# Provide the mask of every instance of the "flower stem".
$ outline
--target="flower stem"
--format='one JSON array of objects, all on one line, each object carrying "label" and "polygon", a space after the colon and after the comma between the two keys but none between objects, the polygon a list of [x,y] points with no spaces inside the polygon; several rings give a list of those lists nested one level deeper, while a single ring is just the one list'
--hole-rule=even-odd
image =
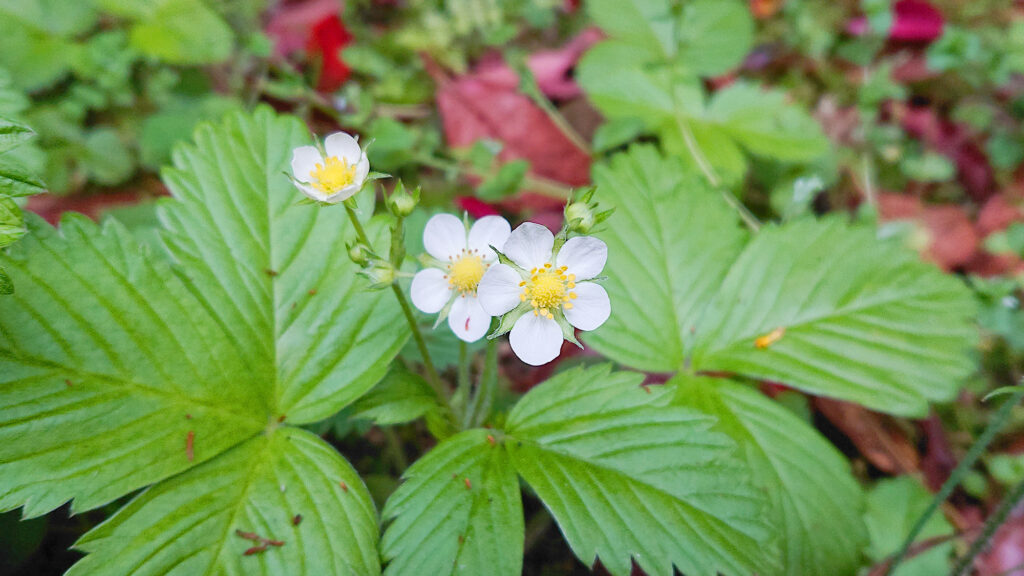
[{"label": "flower stem", "polygon": [[903,560],[930,518],[949,497],[981,456],[987,447],[1010,418],[1013,407],[1019,403],[1024,396],[1024,385],[1019,390],[1015,391],[1011,397],[1007,399],[968,452],[952,472],[923,514],[918,519],[905,540],[900,550],[894,557],[883,576],[889,576]]},{"label": "flower stem", "polygon": [[761,223],[757,218],[744,204],[722,185],[721,179],[700,147],[691,129],[678,110],[682,107],[677,103],[676,123],[686,146],[698,167],[702,172],[710,185],[714,188],[719,190],[723,198],[733,209],[737,211],[743,221],[752,231],[756,232],[760,229]]},{"label": "flower stem", "polygon": [[[448,399],[447,392],[434,365],[415,317],[406,297],[397,283],[392,283],[391,287],[402,309],[418,348],[428,375],[428,382],[434,390],[442,406],[447,407],[450,413],[450,403]],[[345,200],[344,205],[350,221],[355,229],[358,238],[365,246],[373,248],[363,227],[356,214],[351,202]]]},{"label": "flower stem", "polygon": [[457,375],[457,388],[452,400],[453,407],[460,411],[464,422],[471,408],[470,403],[471,386],[468,349],[466,342],[459,340],[459,351]]},{"label": "flower stem", "polygon": [[489,416],[496,392],[497,372],[497,341],[488,339],[487,344],[483,371],[479,384],[464,418],[464,428],[471,428],[483,425]]},{"label": "flower stem", "polygon": [[1014,488],[1004,499],[985,523],[981,534],[972,543],[966,554],[958,560],[956,565],[951,573],[955,576],[964,576],[970,571],[977,556],[986,549],[999,527],[1003,525],[1009,515],[1024,498],[1024,482],[1020,482]]}]

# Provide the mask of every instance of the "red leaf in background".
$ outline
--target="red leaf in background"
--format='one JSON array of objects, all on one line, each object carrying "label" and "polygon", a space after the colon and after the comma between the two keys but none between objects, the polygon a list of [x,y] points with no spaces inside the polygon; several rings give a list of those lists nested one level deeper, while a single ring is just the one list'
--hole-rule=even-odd
[{"label": "red leaf in background", "polygon": [[986,552],[982,553],[975,562],[976,575],[981,576],[1024,576],[1024,509],[1018,508],[1010,517],[996,532]]},{"label": "red leaf in background", "polygon": [[932,109],[924,107],[907,107],[894,109],[902,126],[907,133],[925,143],[928,147],[945,156],[955,164],[960,182],[974,201],[981,201],[992,195],[996,188],[993,171],[987,157],[978,145],[972,141],[969,129],[962,125],[940,119]]},{"label": "red leaf in background", "polygon": [[890,39],[904,41],[913,41],[930,42],[940,37],[943,33],[944,17],[936,8],[926,1],[922,0],[900,0],[893,6],[894,16],[894,21],[889,34]]},{"label": "red leaf in background", "polygon": [[[426,68],[437,84],[437,102],[447,143],[453,147],[468,147],[483,139],[497,140],[504,145],[498,159],[503,162],[524,159],[530,162],[532,175],[575,186],[588,184],[591,159],[587,153],[581,150],[553,124],[546,114],[518,89],[518,75],[503,62],[490,58],[468,74],[458,77],[450,77],[434,62],[426,61]],[[579,95],[579,89],[569,76],[575,62],[588,47],[600,38],[599,32],[589,29],[560,50],[535,53],[527,61],[542,90],[556,99]],[[560,205],[561,201],[556,200],[543,205]]]},{"label": "red leaf in background", "polygon": [[309,0],[297,2],[283,2],[271,11],[266,27],[265,32],[274,42],[274,49],[277,56],[286,57],[296,52],[306,49],[310,40],[313,27],[318,23],[331,16],[338,14],[341,4],[338,0]]},{"label": "red leaf in background", "polygon": [[341,58],[340,51],[352,41],[352,35],[345,27],[340,17],[340,9],[342,5],[338,0],[311,0],[303,2],[284,3],[272,13],[266,27],[266,34],[274,40],[275,52],[278,56],[285,57],[304,49],[308,52],[310,58],[320,62],[320,73],[317,90],[323,92],[334,92],[349,78],[351,71]]},{"label": "red leaf in background", "polygon": [[491,215],[499,215],[500,213],[495,207],[477,198],[469,196],[462,196],[454,198],[459,210],[467,212],[473,219],[479,219]]},{"label": "red leaf in background", "polygon": [[928,232],[929,242],[924,256],[947,271],[960,268],[972,261],[979,249],[979,239],[974,227],[963,208],[954,205],[924,206],[918,198],[892,193],[883,193],[878,196],[878,208],[880,217],[885,221],[898,220],[914,220]]},{"label": "red leaf in background", "polygon": [[332,92],[338,89],[351,76],[351,71],[341,58],[341,49],[351,43],[352,35],[345,27],[343,22],[337,14],[333,14],[316,23],[313,27],[308,45],[309,52],[319,56],[321,66],[317,88],[321,92]]},{"label": "red leaf in background", "polygon": [[[996,195],[989,199],[983,206],[978,214],[976,226],[979,234],[983,240],[995,232],[1004,230],[1015,222],[1024,222],[1024,210],[1014,204],[1004,195]],[[968,268],[973,273],[983,276],[991,276],[1012,273],[1024,273],[1024,260],[1013,254],[993,254],[986,252],[980,252]]]},{"label": "red leaf in background", "polygon": [[[944,25],[944,17],[935,7],[925,0],[899,0],[893,6],[893,22],[887,37],[891,40],[909,42],[930,42],[942,36]],[[846,28],[847,32],[857,37],[868,33],[868,24],[866,18],[860,17],[849,22]]]},{"label": "red leaf in background", "polygon": [[904,474],[916,472],[919,468],[918,450],[891,417],[873,412],[853,403],[819,397],[815,397],[812,402],[819,412],[850,439],[864,457],[879,470],[891,474]]}]

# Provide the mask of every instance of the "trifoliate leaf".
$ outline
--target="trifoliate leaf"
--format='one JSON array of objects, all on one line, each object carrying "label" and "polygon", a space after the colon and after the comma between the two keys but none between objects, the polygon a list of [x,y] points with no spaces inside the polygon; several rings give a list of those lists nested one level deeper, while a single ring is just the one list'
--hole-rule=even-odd
[{"label": "trifoliate leaf", "polygon": [[685,359],[684,337],[694,326],[746,241],[747,233],[739,226],[737,217],[716,192],[709,189],[700,176],[686,170],[677,160],[663,157],[651,146],[636,146],[593,169],[601,207],[614,207],[617,211],[598,235],[609,245],[609,258],[604,272],[608,278],[603,282],[612,303],[613,313],[602,327],[583,336],[583,340],[606,356],[625,365],[648,371],[672,372],[683,368]]},{"label": "trifoliate leaf", "polygon": [[676,53],[675,27],[671,2],[667,0],[589,0],[586,4],[587,11],[594,20],[608,35],[616,37],[642,48],[648,58],[670,58]]},{"label": "trifoliate leaf", "polygon": [[355,471],[333,449],[311,433],[293,428],[280,428],[269,436],[259,435],[215,459],[142,493],[116,514],[81,538],[74,547],[90,554],[69,570],[68,575],[109,574],[161,575],[168,574],[234,574],[259,575],[292,574],[322,575],[344,574],[373,576],[381,573],[376,550],[378,530],[377,517],[370,495]]},{"label": "trifoliate leaf", "polygon": [[680,48],[678,58],[688,69],[701,76],[719,76],[740,65],[752,47],[754,39],[754,22],[748,6],[737,0],[696,0],[685,4],[678,27]]},{"label": "trifoliate leaf", "polygon": [[508,417],[505,443],[515,467],[549,509],[577,557],[589,567],[598,560],[614,576],[629,575],[633,561],[650,576],[672,576],[674,569],[691,576],[757,574],[773,568],[776,560],[773,548],[765,546],[769,531],[764,520],[765,494],[751,487],[747,471],[731,458],[734,446],[727,437],[711,430],[715,418],[687,409],[668,405],[667,390],[641,388],[642,375],[628,372],[611,373],[608,366],[566,371],[526,393]]},{"label": "trifoliate leaf", "polygon": [[700,371],[723,371],[785,383],[809,392],[857,402],[879,411],[916,417],[926,414],[928,401],[950,400],[974,366],[968,354],[978,338],[971,321],[975,309],[971,294],[958,279],[944,274],[894,242],[879,241],[871,228],[850,226],[837,216],[817,221],[809,219],[781,227],[765,227],[746,248],[714,294],[714,299],[694,331],[693,367]]},{"label": "trifoliate leaf", "polygon": [[748,387],[727,381],[679,376],[669,382],[676,387],[676,403],[719,418],[716,429],[723,431],[739,444],[742,457],[753,474],[754,484],[768,495],[771,505],[771,518],[780,529],[776,540],[782,551],[781,570],[762,574],[825,576],[855,573],[861,562],[862,551],[868,540],[862,517],[864,497],[845,460],[826,439],[784,407]]},{"label": "trifoliate leaf", "polygon": [[[931,503],[933,496],[921,483],[910,477],[905,476],[880,481],[868,494],[866,511],[864,517],[870,536],[870,544],[867,548],[867,557],[876,562],[882,561],[899,550],[914,525]],[[947,542],[932,547],[904,561],[892,572],[893,576],[927,576],[950,573],[950,556],[953,549],[953,542]],[[954,529],[941,514],[935,514],[927,522],[917,541],[954,534]]]},{"label": "trifoliate leaf", "polygon": [[403,576],[409,574],[518,576],[522,571],[524,524],[519,484],[505,448],[495,437],[496,432],[480,429],[463,432],[441,443],[406,472],[405,481],[391,497],[384,508],[383,517],[391,522],[382,539],[382,553],[388,563],[385,575]]},{"label": "trifoliate leaf", "polygon": [[41,515],[74,498],[73,511],[88,510],[209,459],[265,427],[269,415],[270,383],[243,360],[239,351],[162,260],[147,255],[121,226],[112,221],[101,230],[83,217],[66,217],[59,233],[33,218],[32,233],[0,259],[19,290],[0,303],[0,511],[23,506],[26,517]]},{"label": "trifoliate leaf", "polygon": [[[365,291],[366,281],[360,277],[344,246],[355,237],[343,208],[296,205],[299,195],[285,174],[294,147],[310,143],[307,129],[294,118],[278,117],[265,107],[253,115],[231,114],[219,125],[202,125],[195,134],[196,144],[179,148],[174,155],[174,167],[164,171],[164,180],[177,200],[162,205],[161,218],[168,230],[167,243],[196,296],[240,347],[242,358],[268,382],[279,412],[289,423],[309,423],[330,416],[363,394],[383,376],[409,334],[393,294]],[[375,223],[368,231],[379,242],[386,231]]]}]

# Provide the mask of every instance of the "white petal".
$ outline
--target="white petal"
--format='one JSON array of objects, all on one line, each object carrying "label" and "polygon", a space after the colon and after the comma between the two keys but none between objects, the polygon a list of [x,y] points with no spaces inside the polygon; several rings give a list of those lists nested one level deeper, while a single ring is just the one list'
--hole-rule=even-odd
[{"label": "white petal", "polygon": [[485,311],[494,316],[500,316],[510,311],[520,304],[520,296],[522,289],[519,284],[523,281],[520,275],[512,267],[502,264],[494,264],[487,269],[478,286],[477,292],[480,303]]},{"label": "white petal", "polygon": [[607,246],[602,240],[588,236],[580,236],[569,239],[562,247],[557,255],[557,267],[567,266],[567,273],[576,275],[576,280],[584,280],[596,277],[603,269],[606,263],[608,251]]},{"label": "white petal", "polygon": [[340,159],[344,159],[348,164],[356,164],[361,159],[362,151],[356,139],[347,133],[342,132],[338,132],[328,136],[324,141],[324,150],[328,156],[335,156]]},{"label": "white petal", "polygon": [[331,204],[336,204],[349,198],[356,194],[361,188],[360,184],[356,183],[345,187],[331,195],[324,198],[324,201]]},{"label": "white petal", "polygon": [[451,297],[451,289],[443,271],[436,268],[427,268],[415,274],[412,281],[410,291],[411,300],[416,308],[426,313],[437,313],[442,309]]},{"label": "white petal", "polygon": [[316,164],[323,162],[320,152],[313,146],[303,146],[294,149],[291,164],[291,168],[295,179],[301,182],[309,182],[311,179],[311,173],[315,168]]},{"label": "white petal", "polygon": [[327,200],[327,196],[318,190],[309,185],[298,183],[295,185],[309,198],[316,201],[322,202]]},{"label": "white petal", "polygon": [[423,241],[425,250],[433,257],[445,262],[459,254],[466,246],[466,231],[463,221],[451,214],[437,214],[428,221],[424,230]]},{"label": "white petal", "polygon": [[532,312],[528,312],[517,320],[509,335],[509,342],[516,355],[524,362],[530,365],[537,366],[548,363],[558,356],[563,342],[563,337],[561,329],[556,321],[547,317],[535,316]]},{"label": "white petal", "polygon": [[513,231],[506,242],[502,251],[505,255],[518,265],[528,271],[536,267],[540,267],[550,261],[554,240],[553,234],[545,227],[531,222],[527,222],[522,224]]},{"label": "white petal", "polygon": [[355,177],[355,183],[361,188],[369,172],[369,161],[365,154],[363,154],[357,165]]},{"label": "white petal", "polygon": [[475,342],[484,336],[490,328],[491,322],[491,316],[485,312],[478,302],[478,298],[470,296],[460,296],[454,301],[448,317],[449,326],[455,335],[462,340],[468,342]]},{"label": "white petal", "polygon": [[492,215],[481,218],[471,227],[468,238],[468,249],[477,250],[484,256],[485,261],[495,260],[497,256],[489,246],[494,246],[501,251],[511,232],[511,227],[507,220],[500,216]]},{"label": "white petal", "polygon": [[610,301],[606,291],[603,287],[592,282],[584,282],[577,285],[572,291],[577,295],[576,299],[571,300],[572,308],[564,309],[564,314],[569,323],[581,330],[590,331],[599,327],[610,317]]}]

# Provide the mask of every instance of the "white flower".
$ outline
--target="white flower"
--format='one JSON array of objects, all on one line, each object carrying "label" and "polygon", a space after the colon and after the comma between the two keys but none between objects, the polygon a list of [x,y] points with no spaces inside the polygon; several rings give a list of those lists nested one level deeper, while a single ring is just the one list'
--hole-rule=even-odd
[{"label": "white flower", "polygon": [[323,153],[315,146],[302,146],[294,150],[291,165],[295,185],[308,197],[314,200],[333,204],[346,200],[360,190],[369,172],[369,162],[356,139],[344,132],[337,132],[327,137],[323,144]]},{"label": "white flower", "polygon": [[491,317],[480,305],[477,295],[478,283],[498,256],[489,246],[502,247],[509,236],[511,228],[508,222],[500,216],[488,216],[481,219],[468,229],[463,221],[450,214],[437,214],[428,221],[424,231],[423,239],[426,252],[437,261],[436,267],[425,268],[416,274],[411,284],[411,298],[414,305],[423,312],[436,313],[450,305],[448,320],[451,330],[461,339],[467,342],[474,342],[485,335],[491,324]]},{"label": "white flower", "polygon": [[478,288],[479,300],[484,310],[491,315],[500,316],[518,308],[521,315],[512,327],[509,338],[513,351],[525,363],[536,366],[549,362],[558,356],[564,336],[572,337],[572,329],[563,322],[584,331],[594,330],[603,324],[610,315],[610,300],[604,288],[590,280],[600,274],[607,260],[607,247],[603,241],[589,236],[578,236],[567,240],[557,253],[553,254],[554,236],[547,228],[533,223],[524,223],[512,232],[502,251],[517,267],[497,263],[485,273]]}]

